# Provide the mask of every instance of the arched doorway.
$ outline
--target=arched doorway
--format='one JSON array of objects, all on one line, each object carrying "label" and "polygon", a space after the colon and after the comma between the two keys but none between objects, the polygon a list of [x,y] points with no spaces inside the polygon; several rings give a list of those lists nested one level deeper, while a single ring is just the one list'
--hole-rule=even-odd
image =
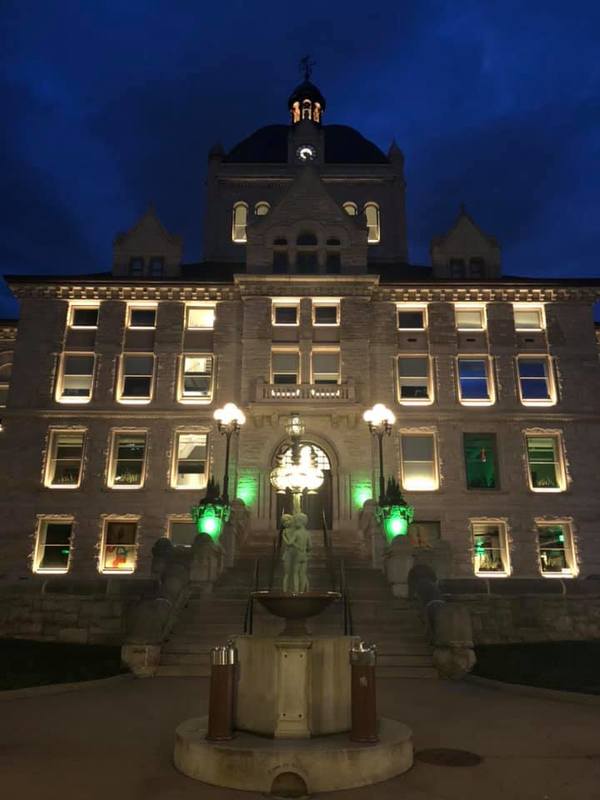
[{"label": "arched doorway", "polygon": [[[302,441],[300,447],[307,444],[313,448],[317,458],[317,463],[324,475],[323,484],[315,494],[305,494],[302,499],[302,511],[308,515],[307,528],[313,530],[321,530],[324,513],[328,530],[332,528],[333,507],[331,462],[329,458],[322,448],[312,442]],[[292,495],[289,491],[285,495],[277,493],[276,516],[278,525],[282,513],[292,513]],[[287,461],[291,462],[292,454],[292,446],[287,446],[281,452],[285,463]]]}]

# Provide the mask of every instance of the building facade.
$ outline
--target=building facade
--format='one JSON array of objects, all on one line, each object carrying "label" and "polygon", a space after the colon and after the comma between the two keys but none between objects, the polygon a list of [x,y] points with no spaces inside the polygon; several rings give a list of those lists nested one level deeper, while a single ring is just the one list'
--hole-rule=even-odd
[{"label": "building facade", "polygon": [[394,143],[387,154],[349,127],[323,124],[326,100],[307,80],[289,98],[290,124],[263,127],[227,153],[217,145],[209,154],[204,261],[182,264],[182,240],[166,231],[151,208],[131,230],[116,237],[112,271],[78,276],[7,276],[8,283],[21,305],[19,324],[0,324],[1,496],[0,576],[9,581],[64,574],[85,580],[102,574],[148,576],[152,544],[162,535],[188,545],[195,534],[189,511],[212,477],[222,480],[225,442],[215,430],[213,411],[231,400],[244,410],[248,421],[233,442],[230,492],[247,504],[255,533],[275,532],[283,505],[269,484],[269,474],[286,445],[285,422],[293,412],[301,415],[326,477],[322,489],[306,502],[312,528],[319,528],[323,514],[338,541],[359,535],[362,506],[377,494],[377,446],[362,418],[365,409],[380,401],[394,411],[396,423],[384,446],[384,475],[396,477],[416,515],[410,534],[415,548],[445,542],[449,552],[448,578],[576,578],[600,573],[600,494],[594,456],[600,444],[600,369],[592,310],[599,293],[599,282],[574,279],[543,280],[503,277],[499,245],[462,208],[452,229],[431,242],[431,267],[408,264],[402,153]]}]

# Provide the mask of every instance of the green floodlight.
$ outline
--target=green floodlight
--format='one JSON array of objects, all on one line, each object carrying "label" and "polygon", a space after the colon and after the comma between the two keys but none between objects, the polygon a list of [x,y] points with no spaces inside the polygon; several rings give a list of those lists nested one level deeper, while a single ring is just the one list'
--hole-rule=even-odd
[{"label": "green floodlight", "polygon": [[383,527],[388,543],[399,536],[406,536],[408,533],[408,528],[414,517],[414,508],[407,505],[392,505],[388,506],[379,506],[377,510],[377,515]]},{"label": "green floodlight", "polygon": [[192,507],[192,517],[200,534],[207,534],[214,542],[218,541],[223,529],[223,524],[228,520],[230,507],[219,503],[207,502],[203,502],[196,506]]}]

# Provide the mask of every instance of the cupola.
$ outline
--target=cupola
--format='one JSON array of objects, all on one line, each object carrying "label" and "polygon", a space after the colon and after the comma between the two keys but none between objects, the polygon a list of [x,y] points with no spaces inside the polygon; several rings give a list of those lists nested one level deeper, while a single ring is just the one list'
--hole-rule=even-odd
[{"label": "cupola", "polygon": [[325,99],[316,85],[310,81],[313,63],[307,56],[300,61],[300,65],[304,75],[304,80],[293,91],[288,100],[288,105],[292,124],[297,124],[304,120],[312,121],[317,124],[321,123],[326,104]]}]

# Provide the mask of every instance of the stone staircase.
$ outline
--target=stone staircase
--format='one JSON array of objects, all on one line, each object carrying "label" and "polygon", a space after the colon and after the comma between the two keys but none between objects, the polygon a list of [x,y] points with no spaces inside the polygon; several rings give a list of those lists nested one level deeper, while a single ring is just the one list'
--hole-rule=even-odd
[{"label": "stone staircase", "polygon": [[[437,678],[424,625],[415,604],[410,600],[394,598],[382,573],[371,567],[361,543],[349,537],[336,536],[333,540],[335,557],[344,559],[346,582],[351,603],[354,634],[378,646],[378,677],[401,678]],[[268,587],[272,534],[266,542],[255,537],[247,543],[234,564],[218,580],[211,595],[201,594],[193,589],[187,603],[163,647],[157,675],[166,676],[210,676],[209,652],[212,647],[224,643],[233,635],[243,633],[244,618],[249,592],[253,586],[256,562],[259,562],[259,589]],[[332,590],[331,575],[320,539],[315,536],[309,573],[311,590]],[[343,602],[332,604],[323,614],[308,621],[309,630],[316,635],[343,635]],[[256,635],[278,635],[284,624],[255,604],[253,631]],[[274,586],[281,586],[281,566],[277,565]]]}]

